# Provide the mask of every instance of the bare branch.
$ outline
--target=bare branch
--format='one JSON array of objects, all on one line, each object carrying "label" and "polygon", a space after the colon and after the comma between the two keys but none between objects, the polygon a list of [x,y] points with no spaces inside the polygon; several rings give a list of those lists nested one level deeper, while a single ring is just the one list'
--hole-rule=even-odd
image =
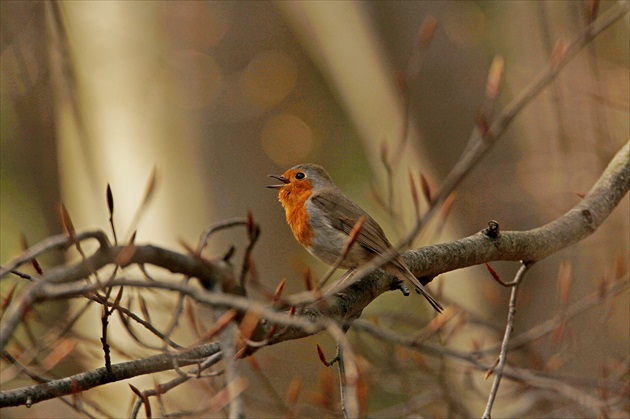
[{"label": "bare branch", "polygon": [[514,321],[516,313],[516,302],[519,285],[524,275],[531,266],[531,263],[524,263],[518,271],[513,281],[508,310],[508,317],[506,323],[506,327],[497,366],[490,370],[495,372],[495,378],[483,416],[484,419],[490,419],[492,409],[498,390],[507,359],[507,353],[511,336],[514,326]]},{"label": "bare branch", "polygon": [[431,277],[452,270],[498,260],[511,261],[538,261],[551,255],[582,240],[594,232],[610,214],[627,193],[630,186],[630,142],[627,142],[617,153],[594,186],[581,202],[557,219],[541,227],[527,231],[506,231],[499,233],[497,237],[490,237],[482,232],[460,240],[426,247],[406,252],[403,256],[413,273],[418,276]]},{"label": "bare branch", "polygon": [[[105,384],[123,380],[137,376],[173,369],[175,364],[182,366],[196,364],[201,360],[214,355],[220,351],[220,344],[212,343],[175,353],[160,354],[148,358],[111,365],[111,373],[105,367],[64,378],[28,387],[0,392],[0,407],[17,406],[23,405],[30,406],[35,403],[65,395],[73,394]],[[215,356],[215,362],[220,359]]]},{"label": "bare branch", "polygon": [[[152,264],[169,270],[174,273],[179,273],[198,278],[205,288],[208,284],[232,282],[232,271],[222,260],[208,261],[196,256],[181,254],[154,246],[135,246],[133,254],[127,254],[129,246],[101,247],[93,255],[74,265],[51,270],[43,279],[28,290],[20,301],[12,305],[12,310],[4,321],[0,330],[0,349],[4,349],[8,340],[26,312],[36,303],[50,297],[44,289],[51,286],[78,281],[89,276],[94,272],[109,264],[118,264],[120,254],[126,253],[125,262],[122,267],[132,264]],[[11,262],[9,266],[16,266],[29,260],[27,256],[34,257],[39,253],[41,246],[37,245],[32,250],[28,250],[15,261]],[[69,244],[69,239],[53,241],[54,245],[64,245]],[[92,233],[89,237],[97,237],[102,238],[103,234]],[[77,241],[82,237],[88,237],[87,235],[77,235]],[[3,272],[9,272],[11,268],[3,268]]]}]

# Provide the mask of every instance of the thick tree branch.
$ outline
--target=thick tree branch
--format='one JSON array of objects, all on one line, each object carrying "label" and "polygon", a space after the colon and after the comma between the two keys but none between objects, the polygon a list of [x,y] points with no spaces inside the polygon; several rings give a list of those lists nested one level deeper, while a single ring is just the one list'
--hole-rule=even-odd
[{"label": "thick tree branch", "polygon": [[451,242],[429,246],[406,252],[403,256],[413,273],[420,277],[432,277],[444,272],[497,260],[512,261],[538,261],[582,240],[594,232],[610,214],[626,194],[630,186],[630,142],[627,142],[617,153],[591,190],[576,206],[557,219],[541,227],[527,231],[513,231],[501,232],[494,238],[483,231],[472,236]]}]

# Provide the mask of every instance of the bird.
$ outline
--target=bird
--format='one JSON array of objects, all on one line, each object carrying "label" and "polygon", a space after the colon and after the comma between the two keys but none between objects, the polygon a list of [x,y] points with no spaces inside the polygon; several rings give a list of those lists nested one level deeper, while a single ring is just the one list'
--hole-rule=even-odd
[{"label": "bird", "polygon": [[[365,211],[348,197],[336,186],[328,172],[320,165],[309,163],[295,165],[280,175],[268,175],[282,183],[266,186],[278,190],[278,198],[285,212],[287,222],[296,240],[314,256],[326,264],[333,266],[338,262],[338,267],[346,269],[355,269],[370,262],[375,257],[391,252],[393,247],[385,235],[380,225]],[[407,279],[438,313],[442,312],[443,308],[438,301],[430,295],[422,284],[413,274],[398,252],[391,261],[383,265],[382,269],[401,279]],[[355,242],[350,248],[343,259],[339,262],[354,227],[361,217],[365,218]]]}]

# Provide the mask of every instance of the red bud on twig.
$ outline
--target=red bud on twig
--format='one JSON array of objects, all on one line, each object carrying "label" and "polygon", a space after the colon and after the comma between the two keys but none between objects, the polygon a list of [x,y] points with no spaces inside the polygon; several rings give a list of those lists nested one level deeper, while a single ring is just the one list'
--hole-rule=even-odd
[{"label": "red bud on twig", "polygon": [[491,64],[489,69],[486,87],[486,95],[489,99],[493,100],[497,99],[500,93],[503,82],[505,69],[505,62],[502,56],[496,55]]},{"label": "red bud on twig", "polygon": [[420,48],[427,48],[431,43],[433,39],[435,32],[437,28],[437,20],[432,16],[427,16],[421,25],[419,29],[417,41],[417,46]]}]

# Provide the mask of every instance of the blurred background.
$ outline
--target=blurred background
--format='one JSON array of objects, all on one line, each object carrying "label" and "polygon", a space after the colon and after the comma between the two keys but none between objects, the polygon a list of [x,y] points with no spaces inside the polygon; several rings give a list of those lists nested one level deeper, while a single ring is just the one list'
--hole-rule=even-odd
[{"label": "blurred background", "polygon": [[[426,175],[435,192],[462,152],[484,101],[488,67],[497,54],[506,60],[505,84],[498,106],[512,100],[548,62],[557,39],[573,39],[585,25],[586,1],[434,2],[39,2],[1,1],[0,261],[6,262],[20,251],[21,232],[31,245],[62,230],[56,207],[63,201],[77,230],[108,229],[105,187],[110,183],[116,203],[115,221],[122,242],[137,227],[137,243],[150,243],[183,251],[180,240],[194,245],[205,228],[218,221],[252,212],[263,232],[254,254],[259,281],[271,290],[286,277],[288,293],[302,291],[306,268],[321,276],[328,269],[309,255],[294,241],[268,177],[303,161],[324,164],[340,187],[379,221],[394,243],[412,226],[414,212],[408,185],[409,173]],[[628,15],[581,52],[515,120],[503,138],[457,189],[457,199],[445,226],[424,233],[415,245],[451,240],[478,232],[493,218],[506,230],[527,230],[551,221],[579,202],[630,134]],[[351,331],[369,388],[368,413],[372,416],[402,415],[397,408],[416,396],[418,412],[430,416],[479,416],[485,404],[489,382],[483,382],[483,373],[449,361],[410,355]],[[557,278],[562,262],[571,266],[573,282],[568,304],[596,291],[603,279],[611,280],[628,266],[629,210],[627,196],[600,230],[586,240],[539,263],[530,271],[522,288],[516,327],[517,334],[559,314]],[[545,335],[513,353],[514,363],[595,384],[603,371],[626,365],[625,383],[630,352],[627,291],[605,306],[594,308],[568,323],[560,341]],[[246,360],[239,365],[249,384],[245,396],[248,416],[282,416],[278,399],[285,399],[291,380],[301,381],[298,416],[340,415],[321,402],[322,382],[337,376],[318,361],[315,345],[319,343],[332,358],[335,343],[324,334],[264,349],[256,354],[257,366]],[[510,290],[499,288],[481,266],[440,275],[429,288],[470,321],[444,344],[464,350],[500,342]],[[362,316],[413,334],[430,320],[430,311],[419,297],[388,293],[371,304]],[[562,416],[580,408],[505,382],[495,415]],[[54,372],[58,376],[101,366],[102,358],[93,328],[100,315],[99,309],[81,320],[80,342]],[[107,415],[127,416],[133,396],[125,382],[90,391],[85,397],[107,406]],[[172,410],[200,408],[214,392],[199,384],[189,384],[186,392],[165,396]],[[213,236],[208,256],[221,256],[233,244],[242,252],[247,238],[238,228]],[[76,413],[55,400],[10,411],[11,416],[65,416]],[[133,221],[154,168],[157,174],[156,194],[137,224]],[[430,48],[418,49],[418,29],[429,16],[438,22]],[[42,326],[63,319],[71,304],[50,304]],[[174,304],[158,293],[150,296],[152,310],[167,317]],[[495,263],[494,268],[508,281],[519,267],[513,263]],[[401,93],[399,74],[414,66],[419,70]],[[383,154],[393,169],[393,189],[389,191]],[[130,380],[141,389],[154,386],[151,377]],[[130,338],[122,330],[112,338],[123,349]],[[61,261],[64,255],[52,255],[41,260],[46,267]],[[25,380],[4,380],[2,388],[31,384]],[[114,352],[114,363],[126,360],[130,353]],[[601,2],[600,14],[616,2]],[[3,297],[13,284],[1,282]],[[459,397],[448,401],[448,391]]]}]

